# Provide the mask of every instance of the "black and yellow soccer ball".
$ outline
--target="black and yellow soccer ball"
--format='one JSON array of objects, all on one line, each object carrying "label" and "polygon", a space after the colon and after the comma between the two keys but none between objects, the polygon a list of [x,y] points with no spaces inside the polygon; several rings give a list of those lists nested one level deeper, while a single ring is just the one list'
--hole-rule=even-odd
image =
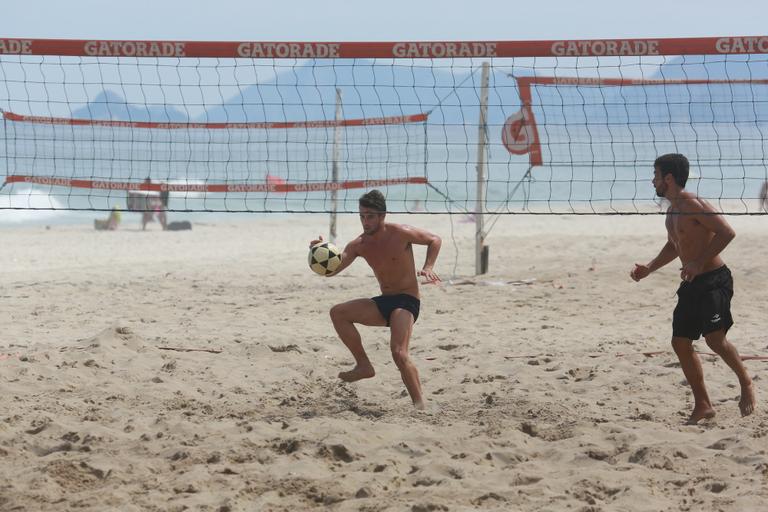
[{"label": "black and yellow soccer ball", "polygon": [[314,245],[310,248],[308,260],[309,264],[311,270],[320,275],[328,275],[333,273],[339,266],[342,260],[342,256],[340,250],[333,244],[329,242],[321,242]]}]

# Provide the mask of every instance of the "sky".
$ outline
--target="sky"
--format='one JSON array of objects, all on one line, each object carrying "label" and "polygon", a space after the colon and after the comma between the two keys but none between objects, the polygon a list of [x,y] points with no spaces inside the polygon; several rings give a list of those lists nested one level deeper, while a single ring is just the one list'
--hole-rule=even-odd
[{"label": "sky", "polygon": [[370,41],[579,39],[645,37],[685,37],[765,35],[768,4],[765,0],[742,0],[733,3],[713,0],[644,0],[629,2],[625,0],[383,0],[304,0],[282,1],[260,0],[136,0],[119,2],[107,0],[26,0],[22,2],[5,1],[0,18],[0,38],[143,39],[247,41]]}]

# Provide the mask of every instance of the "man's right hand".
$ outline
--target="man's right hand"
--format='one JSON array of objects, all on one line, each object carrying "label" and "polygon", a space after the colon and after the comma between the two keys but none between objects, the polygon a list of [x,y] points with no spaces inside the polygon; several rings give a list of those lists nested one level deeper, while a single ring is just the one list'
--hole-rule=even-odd
[{"label": "man's right hand", "polygon": [[323,242],[323,238],[322,235],[319,235],[318,239],[313,240],[311,241],[309,246],[311,247],[319,243]]},{"label": "man's right hand", "polygon": [[648,276],[652,272],[648,266],[639,264],[635,264],[634,269],[630,273],[630,277],[636,282]]}]

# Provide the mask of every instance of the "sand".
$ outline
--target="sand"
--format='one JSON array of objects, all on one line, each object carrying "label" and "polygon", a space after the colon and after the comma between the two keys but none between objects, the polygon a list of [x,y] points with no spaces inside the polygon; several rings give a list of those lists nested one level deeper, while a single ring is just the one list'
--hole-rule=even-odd
[{"label": "sand", "polygon": [[[327,311],[336,302],[379,294],[375,279],[363,260],[329,280],[310,273],[306,263],[307,241],[328,229],[326,216],[217,217],[186,232],[138,231],[139,217],[126,216],[119,232],[96,232],[89,225],[1,228],[0,263],[0,510],[242,511],[296,510],[383,511],[532,510],[555,511],[765,510],[768,497],[768,410],[761,401],[752,417],[740,418],[736,377],[719,358],[703,356],[704,372],[718,416],[698,426],[683,425],[692,407],[691,394],[669,344],[679,265],[673,263],[639,284],[627,277],[633,263],[651,260],[666,240],[661,217],[518,216],[501,218],[490,233],[490,273],[474,278],[473,225],[456,218],[424,215],[389,219],[429,228],[444,238],[436,271],[445,279],[441,286],[422,286],[423,307],[410,344],[428,402],[427,412],[415,412],[389,354],[387,329],[360,328],[378,376],[348,385],[335,378],[353,362],[334,332]],[[768,222],[764,217],[730,217],[738,236],[723,254],[735,277],[734,326],[729,337],[743,354],[767,356]],[[760,396],[768,396],[766,360],[746,362]],[[342,241],[360,232],[355,215],[340,219]]]}]

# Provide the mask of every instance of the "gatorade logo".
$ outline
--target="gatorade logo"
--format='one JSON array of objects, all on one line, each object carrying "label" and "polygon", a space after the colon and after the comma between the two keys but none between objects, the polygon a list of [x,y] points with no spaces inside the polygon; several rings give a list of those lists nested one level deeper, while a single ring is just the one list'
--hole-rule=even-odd
[{"label": "gatorade logo", "polygon": [[513,154],[524,154],[529,152],[534,139],[533,125],[530,122],[530,116],[528,108],[524,108],[509,117],[504,124],[502,130],[502,142],[509,152]]}]

